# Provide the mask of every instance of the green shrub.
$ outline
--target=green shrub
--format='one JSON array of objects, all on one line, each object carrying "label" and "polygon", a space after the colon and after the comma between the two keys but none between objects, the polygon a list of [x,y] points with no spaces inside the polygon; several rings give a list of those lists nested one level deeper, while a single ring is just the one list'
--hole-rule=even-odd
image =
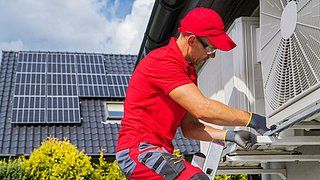
[{"label": "green shrub", "polygon": [[116,161],[115,161],[112,163],[108,163],[103,157],[103,152],[101,151],[99,160],[99,164],[95,164],[95,179],[99,180],[103,180],[107,179],[108,180],[124,180],[126,179],[122,172],[121,171]]},{"label": "green shrub", "polygon": [[178,157],[179,158],[183,158],[183,156],[181,152],[180,153],[180,149],[174,149],[173,154],[174,155]]},{"label": "green shrub", "polygon": [[3,180],[10,180],[14,179],[19,180],[26,180],[31,179],[30,177],[25,171],[23,164],[22,164],[20,159],[17,159],[13,160],[9,159],[8,162],[4,161],[0,161],[0,179]]},{"label": "green shrub", "polygon": [[31,175],[32,179],[48,179],[52,180],[61,179],[92,179],[94,174],[94,170],[92,166],[90,161],[91,157],[84,155],[83,152],[79,152],[75,146],[71,144],[68,140],[60,141],[55,138],[49,138],[43,142],[39,149],[34,150],[29,158],[22,157],[22,161],[25,166],[26,171]]},{"label": "green shrub", "polygon": [[[46,141],[44,141],[40,147],[32,152],[28,160],[24,156],[18,161],[20,164],[21,172],[25,173],[24,176],[20,176],[16,178],[8,178],[11,179],[25,179],[48,180],[46,179],[55,180],[61,179],[92,180],[125,180],[126,178],[122,173],[116,161],[112,163],[108,163],[103,157],[103,150],[100,154],[99,163],[92,166],[90,161],[92,157],[86,156],[83,152],[79,152],[75,146],[71,144],[68,140],[59,141],[58,139],[49,137]],[[175,150],[173,153],[179,157],[183,157],[179,150]],[[1,175],[0,173],[0,180],[4,179]]]},{"label": "green shrub", "polygon": [[248,175],[244,174],[240,174],[242,175],[216,175],[214,179],[217,180],[248,180]]}]

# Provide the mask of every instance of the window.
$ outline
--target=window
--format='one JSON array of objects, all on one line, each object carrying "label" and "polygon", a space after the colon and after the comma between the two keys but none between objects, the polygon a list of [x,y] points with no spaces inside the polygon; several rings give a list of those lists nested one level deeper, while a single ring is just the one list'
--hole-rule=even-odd
[{"label": "window", "polygon": [[123,102],[106,102],[105,105],[106,114],[106,118],[107,122],[120,122],[124,115],[124,111]]}]

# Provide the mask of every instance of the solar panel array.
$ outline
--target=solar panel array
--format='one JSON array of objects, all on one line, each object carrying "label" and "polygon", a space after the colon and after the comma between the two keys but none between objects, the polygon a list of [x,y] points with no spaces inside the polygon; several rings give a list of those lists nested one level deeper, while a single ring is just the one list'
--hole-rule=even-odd
[{"label": "solar panel array", "polygon": [[76,72],[75,63],[73,55],[66,54],[27,53],[19,53],[18,62],[16,73],[16,79],[14,96],[12,114],[12,123],[80,123],[80,117],[79,100],[77,91]]},{"label": "solar panel array", "polygon": [[79,97],[125,97],[128,82],[131,76],[122,74],[106,74],[103,55],[98,54],[44,53],[20,52],[18,58],[18,63],[16,73],[16,79],[14,96],[12,114],[12,123],[81,123],[79,101]]}]

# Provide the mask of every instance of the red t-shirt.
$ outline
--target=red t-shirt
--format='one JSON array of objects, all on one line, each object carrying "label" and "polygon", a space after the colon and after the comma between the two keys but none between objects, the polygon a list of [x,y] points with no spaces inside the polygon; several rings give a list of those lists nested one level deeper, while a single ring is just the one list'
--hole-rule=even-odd
[{"label": "red t-shirt", "polygon": [[147,142],[161,147],[165,147],[168,151],[172,153],[173,149],[172,141],[174,137],[179,124],[186,112],[186,110],[170,98],[169,93],[174,89],[183,85],[192,83],[197,84],[197,77],[195,69],[193,65],[187,63],[178,46],[175,38],[172,37],[168,45],[157,49],[151,52],[139,63],[132,76],[128,87],[124,104],[124,117],[121,122],[122,128],[119,132],[117,152],[124,149],[139,145],[140,142]]}]

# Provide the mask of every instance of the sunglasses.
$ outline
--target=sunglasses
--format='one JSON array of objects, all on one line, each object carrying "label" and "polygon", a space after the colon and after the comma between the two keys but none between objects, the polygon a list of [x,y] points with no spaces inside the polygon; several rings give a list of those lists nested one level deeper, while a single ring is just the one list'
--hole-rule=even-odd
[{"label": "sunglasses", "polygon": [[201,44],[207,53],[207,55],[210,55],[216,52],[217,49],[213,47],[209,47],[207,43],[204,42],[201,38],[202,37],[197,36],[191,32],[186,31],[188,32],[185,33],[192,35],[194,35],[196,38]]}]

